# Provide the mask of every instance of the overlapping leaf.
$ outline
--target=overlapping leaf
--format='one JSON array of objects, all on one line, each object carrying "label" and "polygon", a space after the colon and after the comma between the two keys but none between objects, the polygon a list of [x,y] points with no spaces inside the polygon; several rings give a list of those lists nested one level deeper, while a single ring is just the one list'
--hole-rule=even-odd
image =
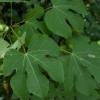
[{"label": "overlapping leaf", "polygon": [[32,36],[33,36],[33,34],[39,33],[39,31],[43,32],[44,34],[44,30],[45,30],[42,22],[37,21],[34,17],[33,18],[29,18],[26,22],[25,20],[25,24],[24,24],[15,30],[17,34],[18,33],[19,34],[26,33],[26,44],[29,44]]},{"label": "overlapping leaf", "polygon": [[0,37],[4,35],[3,34],[7,32],[9,28],[7,25],[0,23]]},{"label": "overlapping leaf", "polygon": [[81,94],[77,94],[77,99],[80,100],[99,100],[99,96],[86,96]]},{"label": "overlapping leaf", "polygon": [[100,72],[99,74],[100,68],[100,60],[99,62],[100,58],[99,59],[100,55],[100,47],[96,44],[90,44],[88,43],[88,39],[84,37],[79,37],[77,38],[76,38],[72,40],[73,42],[73,51],[72,53],[67,51],[66,51],[69,55],[64,58],[63,61],[64,59],[65,77],[65,88],[67,93],[71,92],[73,89],[74,87],[79,93],[83,93],[82,94],[90,96],[91,95],[97,95],[95,91],[97,87],[95,86],[97,86],[96,82],[99,83],[100,83],[100,78],[99,80]]},{"label": "overlapping leaf", "polygon": [[13,49],[18,49],[18,51],[25,42],[25,38],[26,34],[25,32],[21,37],[17,37],[19,38],[11,45],[5,40],[2,38],[0,38],[0,58],[4,58],[5,55],[8,50]]},{"label": "overlapping leaf", "polygon": [[8,48],[10,44],[2,38],[0,38],[0,58],[3,58],[5,54],[8,50]]},{"label": "overlapping leaf", "polygon": [[53,5],[52,9],[47,12],[45,18],[45,22],[49,30],[53,32],[53,33],[63,37],[66,38],[70,37],[72,35],[72,31],[71,27],[78,32],[82,32],[83,31],[84,23],[83,19],[77,14],[73,13],[73,11],[77,12],[81,14],[86,14],[86,10],[82,0],[51,0],[51,1]]},{"label": "overlapping leaf", "polygon": [[[32,93],[37,96],[42,98],[46,96],[48,92],[49,86],[49,82],[47,78],[41,73],[39,68],[41,67],[44,71],[45,70],[52,79],[61,83],[63,83],[64,79],[64,75],[63,66],[61,62],[56,58],[59,53],[59,48],[52,39],[51,39],[45,35],[41,35],[38,34],[34,35],[29,46],[29,48],[28,52],[24,54],[19,52],[15,50],[13,50],[9,51],[5,57],[4,62],[4,71],[5,75],[9,75],[14,70],[16,70],[16,74],[13,77],[11,81],[11,85],[16,95],[20,97],[23,100],[27,100],[28,96],[27,90],[30,93]],[[26,93],[26,97],[25,95]],[[25,74],[26,73],[28,74]]]},{"label": "overlapping leaf", "polygon": [[39,18],[44,15],[44,10],[41,6],[37,5],[35,5],[35,7],[29,10],[25,15],[25,19],[28,20],[32,18]]},{"label": "overlapping leaf", "polygon": [[15,49],[19,50],[21,47],[21,46],[25,44],[26,33],[23,33],[21,37],[17,37],[17,40],[8,48],[11,49]]}]

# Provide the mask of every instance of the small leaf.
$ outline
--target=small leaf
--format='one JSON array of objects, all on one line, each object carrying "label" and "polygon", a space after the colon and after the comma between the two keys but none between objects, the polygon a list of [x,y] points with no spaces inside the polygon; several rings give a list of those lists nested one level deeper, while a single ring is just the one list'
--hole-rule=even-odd
[{"label": "small leaf", "polygon": [[60,36],[67,38],[71,36],[71,31],[72,33],[71,29],[66,22],[65,19],[64,15],[61,14],[60,11],[55,10],[57,9],[54,9],[50,10],[50,11],[46,13],[45,20],[47,26],[51,31]]},{"label": "small leaf", "polygon": [[44,12],[44,10],[41,6],[37,5],[34,5],[34,8],[30,9],[29,10],[25,15],[25,19],[28,20],[32,18],[41,18],[39,17],[43,16]]},{"label": "small leaf", "polygon": [[26,33],[25,33],[15,41],[10,47],[10,49],[18,49],[18,51],[25,42]]},{"label": "small leaf", "polygon": [[33,34],[40,33],[38,30],[39,30],[44,33],[45,33],[43,28],[43,24],[42,23],[37,21],[37,20],[33,18],[31,19],[30,19],[24,22],[26,23],[24,24],[23,25],[19,27],[15,30],[16,32],[17,33],[21,35],[24,33],[26,33],[26,39],[25,37],[26,41],[27,46],[30,42],[31,38],[33,35]]},{"label": "small leaf", "polygon": [[2,38],[0,38],[0,58],[4,58],[5,55],[8,50],[8,48],[10,44]]}]

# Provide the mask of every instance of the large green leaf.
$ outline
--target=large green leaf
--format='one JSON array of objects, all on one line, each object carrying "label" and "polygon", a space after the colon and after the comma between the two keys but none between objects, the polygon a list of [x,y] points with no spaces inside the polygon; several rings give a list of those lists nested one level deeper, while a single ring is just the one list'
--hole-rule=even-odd
[{"label": "large green leaf", "polygon": [[71,52],[65,51],[70,55],[68,55],[63,58],[62,59],[64,64],[65,72],[65,84],[64,82],[66,91],[68,93],[74,90],[72,89],[75,88],[79,93],[90,96],[91,95],[97,95],[95,90],[97,85],[96,83],[100,83],[100,78],[99,80],[100,72],[99,74],[100,66],[99,68],[100,64],[99,59],[100,55],[99,50],[100,52],[100,47],[96,44],[90,44],[88,43],[88,39],[84,37],[77,37],[72,40],[73,42],[73,51]]},{"label": "large green leaf", "polygon": [[[63,66],[61,62],[57,59],[57,55],[59,54],[59,48],[54,41],[45,35],[35,34],[37,35],[33,35],[33,37],[29,46],[28,52],[24,54],[19,52],[15,50],[10,50],[6,55],[4,61],[4,74],[7,75],[12,74],[10,73],[14,70],[16,70],[16,74],[13,77],[11,81],[11,85],[16,95],[21,97],[22,99],[23,100],[27,100],[28,95],[27,92],[31,93],[37,96],[42,98],[46,96],[48,92],[49,87],[49,83],[47,79],[40,71],[40,67],[47,72],[50,77],[54,80],[59,82],[62,83],[64,82],[64,75]],[[55,51],[57,52],[55,55]],[[24,96],[26,93],[26,97]],[[25,74],[26,73],[28,74]]]},{"label": "large green leaf", "polygon": [[[53,32],[53,33],[63,37],[66,38],[70,37],[72,34],[72,27],[75,31],[79,32],[83,32],[84,25],[84,21],[83,20],[79,14],[72,12],[74,11],[79,13],[82,14],[86,14],[86,10],[82,0],[51,0],[51,1],[53,5],[52,9],[47,12],[45,18],[45,22],[49,30]],[[73,11],[71,11],[72,9]]]},{"label": "large green leaf", "polygon": [[[100,80],[99,75],[100,75],[99,71],[100,67],[99,68],[100,64],[99,59],[100,61],[99,57],[100,59],[100,52],[99,54],[100,50],[100,46],[99,45],[98,46],[96,42],[94,43],[89,44],[89,40],[87,38],[83,37],[79,38],[75,38],[77,39],[74,38],[73,42],[74,46],[74,51],[78,58],[80,58],[80,61],[82,61],[83,66],[89,66],[87,68],[90,72],[93,76],[94,75],[95,78],[98,84],[100,83]],[[82,42],[79,42],[80,41]]]}]

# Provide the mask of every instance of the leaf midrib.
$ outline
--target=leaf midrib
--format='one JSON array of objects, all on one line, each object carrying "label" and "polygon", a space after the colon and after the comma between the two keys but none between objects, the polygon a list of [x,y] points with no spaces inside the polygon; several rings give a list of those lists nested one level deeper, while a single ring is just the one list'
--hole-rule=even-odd
[{"label": "leaf midrib", "polygon": [[39,88],[41,92],[40,91],[41,95],[43,95],[42,92],[41,87],[39,83],[39,81],[37,77],[33,67],[31,62],[30,61],[29,57],[28,56],[29,54],[28,53],[24,56],[26,56],[26,58],[29,63],[31,69],[33,73],[33,75],[36,79],[38,83]]}]

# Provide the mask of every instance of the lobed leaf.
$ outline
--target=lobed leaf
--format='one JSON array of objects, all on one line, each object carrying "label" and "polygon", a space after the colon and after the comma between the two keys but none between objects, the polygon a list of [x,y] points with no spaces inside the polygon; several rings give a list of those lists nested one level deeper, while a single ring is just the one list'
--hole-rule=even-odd
[{"label": "lobed leaf", "polygon": [[[4,62],[4,72],[5,76],[7,76],[11,74],[14,70],[16,70],[16,74],[13,77],[11,81],[11,85],[14,91],[14,95],[15,94],[21,98],[23,100],[27,100],[28,97],[28,93],[30,93],[31,93],[41,98],[45,98],[43,97],[47,96],[49,88],[49,82],[47,78],[41,73],[40,68],[40,67],[44,69],[53,80],[60,82],[58,83],[63,83],[64,79],[64,75],[63,66],[61,62],[56,58],[59,53],[59,49],[54,41],[45,35],[40,35],[36,34],[38,35],[34,35],[30,43],[28,52],[24,54],[19,52],[20,51],[12,50],[8,51],[5,57]],[[56,50],[57,51],[56,56],[54,50]],[[48,45],[46,44],[50,45],[44,48],[45,45]],[[27,96],[24,96],[26,92]],[[49,46],[51,46],[52,45],[51,49]],[[38,41],[34,43],[34,41]],[[45,56],[48,55],[48,57]],[[41,42],[39,41],[42,40]],[[27,90],[28,92],[27,94]],[[26,73],[28,74],[25,74]],[[25,92],[22,92],[23,91]]]},{"label": "lobed leaf", "polygon": [[[97,82],[99,85],[100,81],[99,78],[100,72],[99,74],[100,67],[99,69],[100,64],[99,60],[100,52],[99,54],[100,48],[97,44],[90,44],[88,43],[88,39],[84,37],[85,38],[81,37],[77,37],[77,39],[74,38],[72,41],[73,45],[73,49],[72,53],[67,51],[66,51],[69,55],[64,58],[63,59],[64,68],[65,74],[65,83],[64,81],[66,92],[68,93],[73,91],[73,87],[75,86],[76,90],[80,93],[88,96],[93,95],[97,95],[95,89],[96,91],[97,86]],[[92,76],[93,74],[93,78]]]}]

